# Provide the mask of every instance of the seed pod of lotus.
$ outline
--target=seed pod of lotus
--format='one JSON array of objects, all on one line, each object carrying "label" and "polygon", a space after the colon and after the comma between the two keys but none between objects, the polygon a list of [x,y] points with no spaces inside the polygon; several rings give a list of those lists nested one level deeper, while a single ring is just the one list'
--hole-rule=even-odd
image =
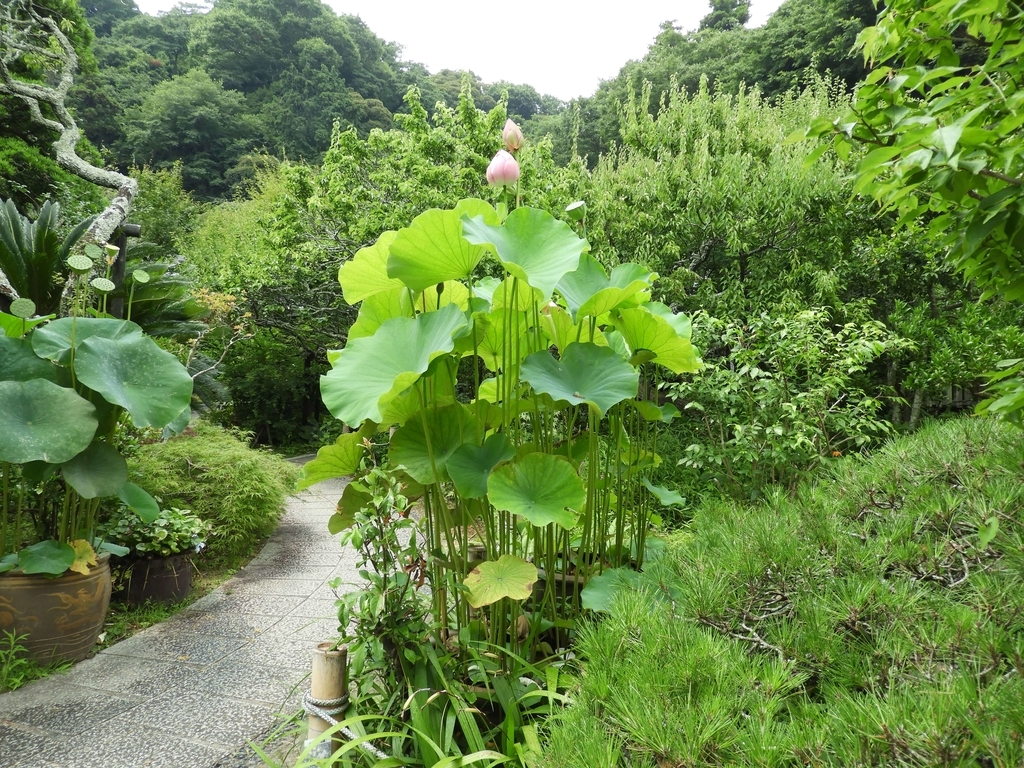
[{"label": "seed pod of lotus", "polygon": [[520,149],[524,141],[524,136],[519,126],[513,120],[508,119],[502,131],[502,138],[508,151],[515,152]]},{"label": "seed pod of lotus", "polygon": [[486,176],[488,183],[492,186],[506,186],[514,184],[520,178],[520,168],[514,157],[505,150],[499,150],[490,163],[487,169]]},{"label": "seed pod of lotus", "polygon": [[92,259],[83,254],[74,254],[69,256],[66,262],[73,272],[77,274],[86,274],[92,270],[94,263]]}]

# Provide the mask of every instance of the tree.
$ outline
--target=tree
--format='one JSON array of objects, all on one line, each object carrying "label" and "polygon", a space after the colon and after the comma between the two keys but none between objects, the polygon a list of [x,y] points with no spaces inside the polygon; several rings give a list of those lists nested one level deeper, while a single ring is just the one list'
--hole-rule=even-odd
[{"label": "tree", "polygon": [[134,0],[85,0],[82,4],[89,23],[96,35],[101,36],[109,35],[113,27],[120,22],[134,17],[141,13]]},{"label": "tree", "polygon": [[[1020,302],[1024,297],[1024,136],[1024,9],[1012,0],[965,3],[954,0],[889,0],[876,26],[865,29],[857,39],[872,70],[858,91],[853,109],[836,121],[821,119],[796,136],[832,137],[832,146],[844,157],[858,144],[869,150],[858,165],[856,191],[869,193],[886,208],[898,211],[903,222],[930,221],[931,231],[946,234],[947,261],[989,294]],[[1024,360],[1010,361],[999,378],[995,398],[987,404],[990,410],[1019,422],[1024,418]],[[823,143],[811,156],[820,156],[829,146]]]},{"label": "tree", "polygon": [[741,0],[711,0],[711,12],[701,20],[699,30],[712,29],[722,31],[729,31],[745,25],[749,19],[749,3]]},{"label": "tree", "polygon": [[[77,25],[71,18],[60,15],[64,0],[59,1],[57,12],[36,6],[32,0],[16,0],[0,7],[0,95],[20,100],[27,108],[33,123],[57,136],[52,145],[56,161],[65,169],[88,182],[117,190],[103,212],[98,215],[83,237],[83,244],[107,241],[127,215],[138,189],[136,181],[120,173],[99,168],[84,160],[78,153],[81,131],[66,103],[80,60],[75,44],[69,34]],[[85,38],[91,41],[91,33],[83,20]],[[82,14],[76,3],[71,3],[70,10],[77,10],[79,20]]]},{"label": "tree", "polygon": [[185,188],[203,199],[225,194],[229,188],[225,175],[243,153],[252,147],[256,131],[254,121],[247,112],[242,94],[224,88],[201,69],[194,70],[157,85],[139,106],[130,110],[125,117],[126,141],[134,150],[138,162],[150,164],[155,169],[169,168],[179,161]]}]

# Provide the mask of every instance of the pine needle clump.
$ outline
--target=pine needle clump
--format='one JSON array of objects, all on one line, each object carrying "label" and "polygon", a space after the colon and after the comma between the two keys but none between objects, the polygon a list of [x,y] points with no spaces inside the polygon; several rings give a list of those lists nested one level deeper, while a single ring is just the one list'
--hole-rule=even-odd
[{"label": "pine needle clump", "polygon": [[583,631],[578,648],[582,664],[573,704],[552,722],[544,766],[661,768],[683,766],[1007,766],[1024,764],[1024,531],[1024,442],[1019,429],[990,419],[961,419],[933,423],[911,436],[895,440],[869,458],[848,458],[817,483],[803,483],[792,497],[779,491],[755,506],[722,501],[705,503],[636,584],[615,595],[609,613]]}]

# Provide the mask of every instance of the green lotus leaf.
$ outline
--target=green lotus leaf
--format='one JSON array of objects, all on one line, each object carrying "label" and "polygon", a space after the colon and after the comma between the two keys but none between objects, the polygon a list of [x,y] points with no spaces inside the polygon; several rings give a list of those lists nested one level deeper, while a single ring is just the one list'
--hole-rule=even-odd
[{"label": "green lotus leaf", "polygon": [[582,316],[596,317],[615,308],[634,301],[637,294],[650,288],[657,275],[636,264],[630,263],[621,264],[614,268],[609,279],[601,264],[589,254],[583,254],[576,270],[564,276],[556,288],[565,300],[575,323]]},{"label": "green lotus leaf", "polygon": [[[688,321],[684,321],[680,316],[673,315],[671,320],[648,309],[649,304],[637,308],[620,310],[613,322],[634,354],[643,350],[654,356],[650,359],[676,373],[691,373],[700,370],[701,362],[691,345],[688,333]],[[681,330],[686,331],[686,337],[679,335]]]},{"label": "green lotus leaf", "polygon": [[373,494],[360,482],[353,481],[346,484],[341,497],[337,505],[336,512],[328,519],[328,531],[334,535],[352,526],[355,522],[357,513],[361,510],[371,505],[373,501]]},{"label": "green lotus leaf", "polygon": [[58,374],[60,370],[50,362],[37,356],[34,352],[30,340],[6,336],[0,336],[0,380],[9,381],[28,381],[34,379],[45,379],[58,383],[59,379]]},{"label": "green lotus leaf", "polygon": [[117,497],[145,523],[151,523],[159,517],[160,511],[158,503],[147,491],[132,483],[125,483],[117,493]]},{"label": "green lotus leaf", "polygon": [[114,496],[125,484],[128,476],[127,463],[117,450],[109,444],[94,440],[85,450],[61,465],[62,474],[66,482],[83,498],[90,499]]},{"label": "green lotus leaf", "polygon": [[538,352],[527,357],[522,366],[521,376],[537,392],[548,394],[556,400],[564,400],[574,404],[587,403],[603,417],[611,407],[623,400],[635,397],[638,391],[639,372],[612,349],[587,342],[569,344],[560,360],[556,359],[547,351]]},{"label": "green lotus leaf", "polygon": [[518,557],[505,554],[496,561],[486,561],[478,564],[465,578],[464,583],[469,590],[468,599],[471,606],[478,608],[492,604],[503,598],[509,598],[515,600],[524,600],[532,594],[533,585],[538,577],[537,568],[532,564]]},{"label": "green lotus leaf", "polygon": [[321,391],[324,403],[335,417],[351,425],[358,425],[368,418],[379,423],[383,421],[382,409],[417,380],[438,356],[451,352],[454,346],[453,335],[467,326],[466,316],[454,305],[448,305],[435,312],[425,313],[413,318],[394,318],[383,323],[373,336],[353,340],[332,359],[333,369],[321,378]]},{"label": "green lotus leaf", "polygon": [[72,390],[43,379],[34,379],[26,382],[0,381],[0,461],[23,463],[42,460],[51,463],[63,463],[85,450],[92,441],[98,425],[95,407]]},{"label": "green lotus leaf", "polygon": [[354,432],[341,435],[333,445],[324,446],[318,450],[316,458],[308,462],[303,467],[296,488],[300,491],[322,481],[350,475],[359,469],[360,462],[365,452],[362,432]]},{"label": "green lotus leaf", "polygon": [[665,320],[671,326],[678,336],[687,340],[691,339],[692,325],[691,318],[681,313],[677,314],[673,312],[667,305],[659,302],[649,302],[642,305],[651,312]]},{"label": "green lotus leaf", "polygon": [[685,504],[685,499],[677,492],[662,486],[655,485],[647,478],[643,478],[642,483],[658,500],[662,506],[681,506]]},{"label": "green lotus leaf", "polygon": [[5,336],[15,338],[20,338],[35,327],[45,323],[52,319],[55,315],[50,315],[28,319],[18,317],[14,315],[0,312],[0,337]]},{"label": "green lotus leaf", "polygon": [[483,221],[498,223],[498,215],[489,204],[480,199],[461,200],[454,210],[430,209],[417,216],[409,227],[400,230],[391,245],[387,269],[388,276],[399,280],[414,291],[423,291],[440,283],[470,277],[485,252],[484,248],[469,242],[462,236],[462,216],[479,216]]},{"label": "green lotus leaf", "polygon": [[437,409],[431,408],[421,412],[420,417],[410,418],[392,437],[389,452],[389,458],[392,464],[402,466],[410,476],[418,482],[428,484],[447,479],[446,464],[456,449],[467,443],[476,444],[482,439],[482,425],[463,404],[454,404]]},{"label": "green lotus leaf", "polygon": [[342,288],[344,300],[352,306],[372,296],[404,287],[401,281],[389,277],[387,273],[387,265],[390,247],[398,233],[394,231],[385,231],[373,245],[360,249],[351,260],[344,263],[339,269],[338,278]]},{"label": "green lotus leaf", "polygon": [[[383,410],[380,426],[382,429],[394,425],[404,425],[410,418],[417,417],[422,407],[420,396],[413,388],[403,394],[390,400]],[[444,373],[440,375],[432,375],[426,383],[428,390],[426,399],[430,402],[440,406],[453,404],[456,400],[454,389],[454,378]],[[446,357],[436,359],[452,363],[455,368],[454,361]]]},{"label": "green lotus leaf", "polygon": [[[472,282],[472,287],[473,297],[484,301],[491,306],[494,293],[502,283],[497,277],[487,276]],[[490,311],[490,306],[487,308],[478,311]]]},{"label": "green lotus leaf", "polygon": [[[475,314],[472,332],[457,341],[457,350],[464,354],[473,354],[475,341],[475,352],[483,361],[488,370],[496,373],[520,362],[515,357],[517,350],[521,355],[528,350],[528,320],[526,314],[521,312],[509,313],[502,311],[494,311],[487,314]],[[516,324],[518,329],[518,339],[513,339],[511,347],[506,339],[506,326],[511,322]]]},{"label": "green lotus leaf", "polygon": [[69,365],[73,337],[76,350],[84,341],[94,337],[116,340],[131,337],[142,337],[143,333],[142,328],[135,323],[108,318],[83,318],[60,318],[33,332],[32,340],[33,349],[38,356],[54,361],[63,366]]},{"label": "green lotus leaf", "polygon": [[490,247],[509,272],[540,291],[543,304],[549,300],[555,287],[566,274],[577,269],[582,252],[589,248],[587,241],[578,237],[566,223],[558,220],[545,211],[523,207],[511,212],[501,227],[490,224],[481,217],[464,217],[463,226],[464,237],[471,243]]},{"label": "green lotus leaf", "polygon": [[631,568],[623,567],[605,570],[599,575],[591,577],[580,594],[582,607],[588,610],[603,612],[610,612],[616,595],[639,587],[641,579],[640,574]]},{"label": "green lotus leaf", "polygon": [[416,309],[421,312],[435,311],[441,307],[450,304],[454,304],[464,311],[469,308],[469,290],[464,284],[456,280],[450,280],[425,289],[417,298],[415,304]]},{"label": "green lotus leaf", "polygon": [[632,404],[645,420],[652,422],[658,421],[667,424],[671,423],[680,413],[679,409],[671,402],[659,407],[655,403],[644,400],[633,400]]},{"label": "green lotus leaf", "polygon": [[516,277],[508,277],[496,286],[491,296],[491,312],[507,308],[512,308],[518,312],[524,312],[532,310],[535,304],[547,304],[544,296],[538,291]]},{"label": "green lotus leaf", "polygon": [[584,503],[586,495],[583,483],[570,463],[565,458],[537,452],[528,454],[515,462],[501,466],[491,473],[487,483],[488,497],[492,505],[499,509],[508,511],[526,518],[534,526],[542,527],[553,523],[567,529],[575,525],[578,510]]},{"label": "green lotus leaf", "polygon": [[608,342],[603,332],[596,329],[592,330],[590,321],[583,319],[580,323],[574,324],[568,312],[559,306],[552,306],[546,308],[542,316],[542,327],[546,336],[558,349],[561,354],[570,345],[578,341],[591,342],[600,346],[607,346]]},{"label": "green lotus leaf", "polygon": [[67,571],[75,561],[76,557],[75,549],[69,544],[52,540],[48,540],[37,543],[22,550],[19,554],[19,566],[24,573],[31,574],[60,575]]},{"label": "green lotus leaf", "polygon": [[3,573],[12,570],[18,566],[19,558],[18,553],[10,553],[0,558],[0,573]]},{"label": "green lotus leaf", "polygon": [[112,339],[94,336],[79,344],[75,355],[74,370],[80,382],[101,394],[104,399],[127,410],[136,426],[162,428],[173,421],[190,405],[193,388],[192,378],[174,355],[160,348],[148,337],[134,336]]},{"label": "green lotus leaf", "polygon": [[413,313],[408,289],[401,287],[375,294],[364,299],[356,321],[349,329],[348,336],[349,341],[359,338],[372,336],[382,324],[388,320],[398,317],[412,317]]},{"label": "green lotus leaf", "polygon": [[446,468],[460,496],[465,499],[479,498],[487,494],[487,479],[496,466],[515,457],[515,451],[504,434],[496,433],[489,436],[482,447],[475,444],[465,444],[456,449],[447,461]]},{"label": "green lotus leaf", "polygon": [[163,428],[162,432],[161,439],[166,440],[174,436],[181,434],[190,425],[192,418],[192,410],[190,404],[168,424]]}]

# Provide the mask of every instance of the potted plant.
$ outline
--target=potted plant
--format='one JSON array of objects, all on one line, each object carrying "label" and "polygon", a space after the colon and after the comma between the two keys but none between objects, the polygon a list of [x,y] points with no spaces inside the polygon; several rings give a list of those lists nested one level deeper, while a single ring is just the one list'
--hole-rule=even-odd
[{"label": "potted plant", "polygon": [[124,600],[130,605],[140,605],[146,602],[175,603],[187,597],[191,589],[193,566],[189,555],[200,552],[205,546],[212,524],[200,519],[190,511],[176,508],[162,509],[155,520],[144,522],[131,508],[121,505],[113,516],[97,529],[101,538],[126,548],[129,552],[124,556],[121,576]]},{"label": "potted plant", "polygon": [[160,512],[157,503],[143,489],[127,482],[127,464],[115,445],[119,426],[129,420],[137,427],[162,428],[189,418],[193,381],[179,361],[146,336],[137,324],[107,316],[105,302],[114,285],[107,277],[88,278],[96,261],[105,257],[97,246],[67,259],[73,274],[70,317],[35,316],[35,304],[27,298],[13,301],[10,314],[0,312],[0,630],[28,636],[25,645],[33,659],[80,659],[89,653],[102,626],[110,594],[109,554],[126,550],[94,538],[101,499],[116,496],[143,519],[154,520]]}]

